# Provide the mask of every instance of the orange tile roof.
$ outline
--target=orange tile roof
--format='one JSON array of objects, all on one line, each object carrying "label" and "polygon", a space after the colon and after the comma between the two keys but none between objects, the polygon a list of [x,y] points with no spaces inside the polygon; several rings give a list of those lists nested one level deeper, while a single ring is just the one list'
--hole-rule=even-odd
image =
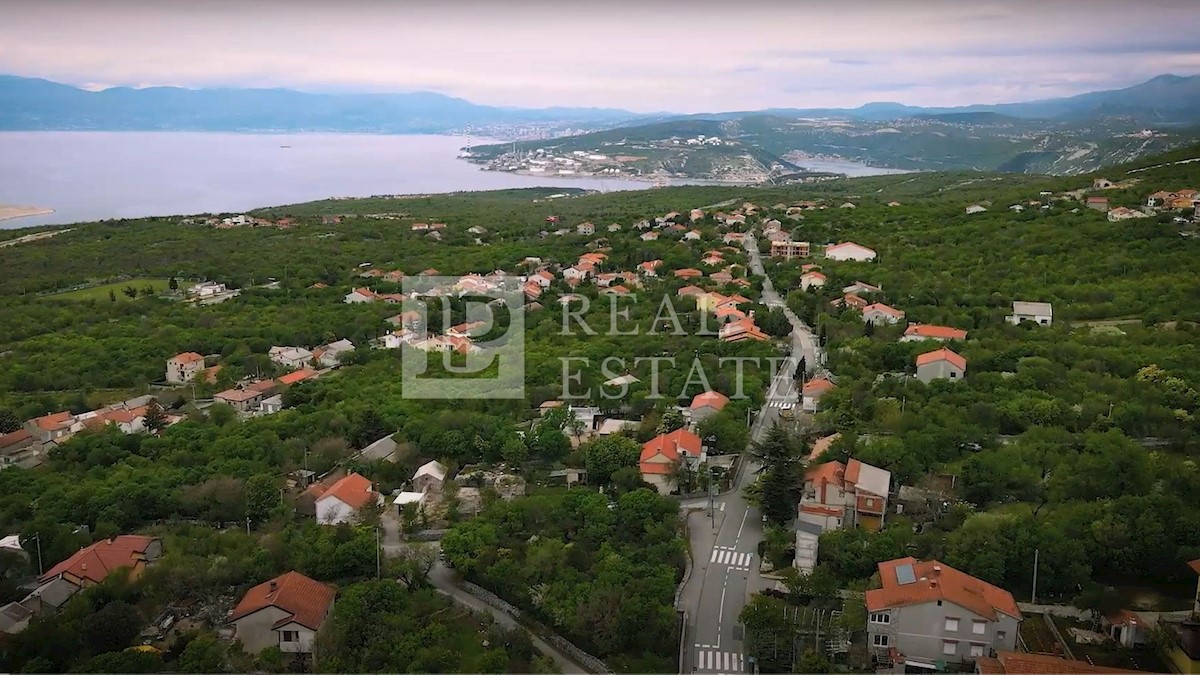
[{"label": "orange tile roof", "polygon": [[98,584],[110,573],[122,567],[129,567],[145,559],[145,553],[155,538],[141,535],[122,535],[111,539],[101,540],[79,550],[75,554],[51,568],[40,577],[41,581],[46,582],[66,574]]},{"label": "orange tile roof", "polygon": [[351,473],[336,482],[320,495],[319,500],[328,497],[334,497],[351,507],[355,509],[361,508],[375,498],[376,494],[372,489],[372,484],[368,479],[357,473]]},{"label": "orange tile roof", "polygon": [[887,315],[902,318],[905,314],[903,311],[889,306],[882,303],[875,303],[863,308],[862,311],[864,314],[873,309]]},{"label": "orange tile roof", "polygon": [[1037,654],[1018,652],[1001,651],[994,657],[983,657],[976,660],[979,672],[983,675],[1068,675],[1098,673],[1136,673],[1141,671],[1123,669],[1093,665],[1085,661],[1073,660],[1046,654]]},{"label": "orange tile roof", "polygon": [[802,512],[825,516],[840,516],[844,515],[844,508],[842,507],[818,504],[809,504],[800,504],[800,511]]},{"label": "orange tile roof", "polygon": [[35,419],[34,421],[37,427],[43,430],[52,431],[68,426],[74,421],[74,415],[68,411],[61,412],[43,416]]},{"label": "orange tile roof", "polygon": [[675,270],[674,275],[678,278],[694,278],[704,276],[702,271],[692,268],[682,268],[684,269]]},{"label": "orange tile roof", "polygon": [[837,440],[841,437],[841,433],[839,432],[818,439],[814,442],[813,447],[807,458],[809,460],[813,460],[821,455],[829,449],[833,442]]},{"label": "orange tile roof", "polygon": [[23,442],[32,438],[32,434],[27,430],[23,428],[6,434],[0,434],[0,448],[6,448]]},{"label": "orange tile roof", "polygon": [[204,357],[198,353],[192,352],[184,352],[174,356],[172,360],[180,364],[191,363],[197,361],[203,361]]},{"label": "orange tile roof", "polygon": [[802,394],[806,396],[814,396],[818,397],[823,394],[835,388],[835,385],[829,380],[825,378],[818,378],[809,381],[803,385]]},{"label": "orange tile roof", "polygon": [[704,407],[710,407],[719,412],[729,401],[728,397],[718,392],[712,391],[706,391],[695,396],[692,400],[690,407],[693,410]]},{"label": "orange tile roof", "polygon": [[967,366],[966,359],[960,355],[947,348],[943,348],[918,355],[916,359],[916,364],[918,367],[944,360],[961,370],[965,370]]},{"label": "orange tile roof", "polygon": [[697,286],[691,285],[678,289],[677,296],[682,297],[696,295],[702,295],[706,292]]},{"label": "orange tile roof", "polygon": [[846,466],[841,462],[836,460],[828,462],[809,468],[805,474],[805,481],[816,484],[827,483],[841,487],[845,484]]},{"label": "orange tile roof", "polygon": [[695,457],[700,457],[702,445],[700,437],[686,429],[680,429],[670,433],[659,435],[644,444],[639,461],[640,467],[643,473],[666,473],[670,471],[657,471],[658,466],[670,466],[646,461],[660,454],[672,462],[679,461],[682,453]]},{"label": "orange tile roof", "polygon": [[1198,574],[1200,574],[1200,559],[1189,561],[1188,566]]},{"label": "orange tile roof", "polygon": [[310,368],[304,368],[287,374],[277,378],[277,382],[282,385],[291,385],[314,377],[318,374]]},{"label": "orange tile roof", "polygon": [[[866,591],[866,601],[868,612],[942,600],[950,602],[991,620],[996,620],[999,612],[1021,620],[1022,616],[1013,596],[1007,591],[964,573],[935,560],[919,561],[910,557],[878,563],[878,569],[882,588]],[[902,565],[912,565],[915,576],[915,582],[902,585],[897,581],[896,568]]]},{"label": "orange tile roof", "polygon": [[967,331],[951,327],[936,325],[930,325],[914,324],[907,327],[905,331],[905,336],[915,336],[925,338],[937,339],[958,340],[966,339]]},{"label": "orange tile roof", "polygon": [[238,603],[230,617],[230,621],[235,621],[268,607],[276,607],[289,614],[274,624],[275,628],[294,622],[316,631],[320,628],[334,601],[335,593],[333,588],[297,572],[292,571],[251,588]]},{"label": "orange tile roof", "polygon": [[243,402],[251,400],[257,397],[262,396],[263,392],[247,389],[238,389],[234,388],[220,392],[214,395],[215,398],[236,402]]}]

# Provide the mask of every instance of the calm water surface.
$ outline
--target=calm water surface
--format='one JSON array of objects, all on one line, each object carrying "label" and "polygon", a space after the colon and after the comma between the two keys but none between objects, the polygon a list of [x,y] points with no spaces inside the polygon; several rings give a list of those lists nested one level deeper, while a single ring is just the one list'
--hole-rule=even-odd
[{"label": "calm water surface", "polygon": [[[0,203],[53,208],[53,214],[0,221],[0,229],[109,219],[243,211],[260,207],[317,200],[332,197],[362,197],[380,194],[437,193],[542,186],[609,190],[646,189],[647,183],[623,180],[549,178],[480,171],[477,166],[456,158],[466,140],[460,137],[421,135],[291,134],[237,134],[189,132],[1,132],[0,137]],[[846,162],[844,167],[861,176],[861,171],[887,172]]]}]

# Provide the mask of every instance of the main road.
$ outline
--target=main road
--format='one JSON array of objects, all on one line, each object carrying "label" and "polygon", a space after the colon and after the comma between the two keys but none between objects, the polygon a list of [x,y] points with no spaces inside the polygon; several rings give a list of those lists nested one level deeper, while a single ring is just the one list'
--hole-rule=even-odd
[{"label": "main road", "polygon": [[[754,670],[743,649],[743,631],[737,617],[750,597],[765,587],[759,573],[758,545],[763,536],[762,511],[746,502],[743,489],[756,479],[759,467],[748,453],[744,453],[730,491],[711,501],[695,502],[684,506],[704,505],[704,510],[689,512],[689,544],[693,561],[693,569],[680,597],[680,605],[688,617],[680,673],[736,673]],[[812,332],[785,304],[765,274],[754,236],[750,231],[745,239],[751,271],[763,277],[762,303],[770,308],[782,308],[792,326],[791,350],[769,385],[765,403],[751,426],[751,441],[760,441],[774,423],[784,406],[798,404],[799,392],[795,383],[799,357],[803,356],[810,373],[821,363],[821,353]]]}]

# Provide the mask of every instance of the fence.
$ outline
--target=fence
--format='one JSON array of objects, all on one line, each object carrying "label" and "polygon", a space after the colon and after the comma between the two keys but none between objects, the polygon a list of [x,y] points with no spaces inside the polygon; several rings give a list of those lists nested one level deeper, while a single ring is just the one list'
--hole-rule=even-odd
[{"label": "fence", "polygon": [[[613,672],[603,661],[586,652],[561,636],[538,624],[538,635],[545,641],[565,653],[572,659],[590,672],[606,674]],[[487,604],[519,620],[523,614],[521,610],[493,593],[469,581],[463,580],[458,585],[469,594],[481,600]]]}]

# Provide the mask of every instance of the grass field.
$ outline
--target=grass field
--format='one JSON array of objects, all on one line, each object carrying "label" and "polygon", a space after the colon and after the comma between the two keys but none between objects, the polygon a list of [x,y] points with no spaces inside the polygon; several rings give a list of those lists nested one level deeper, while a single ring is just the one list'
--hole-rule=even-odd
[{"label": "grass field", "polygon": [[110,292],[114,294],[117,301],[126,301],[130,299],[122,291],[129,287],[134,287],[140,293],[148,286],[154,289],[155,294],[165,293],[169,290],[168,279],[138,278],[129,280],[47,295],[42,298],[46,300],[67,301],[110,300]]}]

